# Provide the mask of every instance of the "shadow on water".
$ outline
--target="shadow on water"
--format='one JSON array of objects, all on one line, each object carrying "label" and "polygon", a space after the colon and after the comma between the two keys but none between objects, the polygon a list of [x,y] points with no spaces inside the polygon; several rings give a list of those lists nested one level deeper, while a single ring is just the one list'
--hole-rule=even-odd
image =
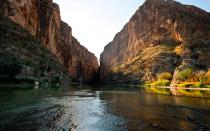
[{"label": "shadow on water", "polygon": [[18,90],[0,90],[0,130],[78,130],[97,131],[140,130],[187,130],[210,130],[210,99],[206,99],[187,97],[179,97],[167,95],[151,94],[144,93],[137,88],[132,87],[129,89],[124,87],[108,86],[104,87],[83,85],[80,85],[67,88],[55,88]]}]

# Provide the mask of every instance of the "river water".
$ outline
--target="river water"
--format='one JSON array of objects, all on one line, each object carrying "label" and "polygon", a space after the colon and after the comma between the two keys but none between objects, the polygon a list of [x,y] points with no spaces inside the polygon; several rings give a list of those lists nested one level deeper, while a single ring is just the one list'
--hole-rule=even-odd
[{"label": "river water", "polygon": [[0,130],[21,130],[25,131],[30,130],[55,130],[94,131],[118,131],[131,130],[154,131],[158,130],[162,131],[166,130],[171,131],[180,131],[184,130],[189,131],[194,130],[203,131],[210,130],[210,99],[195,98],[189,97],[183,97],[154,94],[148,94],[138,90],[130,90],[118,89],[118,91],[110,90],[110,88],[106,89],[107,90],[89,88],[78,86],[79,87],[61,88],[35,89],[21,90],[0,90]]}]

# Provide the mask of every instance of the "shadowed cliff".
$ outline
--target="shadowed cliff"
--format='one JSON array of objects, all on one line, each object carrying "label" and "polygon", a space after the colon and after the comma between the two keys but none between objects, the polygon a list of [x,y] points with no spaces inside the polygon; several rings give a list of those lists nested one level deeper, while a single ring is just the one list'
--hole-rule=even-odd
[{"label": "shadowed cliff", "polygon": [[65,66],[70,76],[74,81],[83,82],[90,82],[94,80],[97,73],[98,67],[98,63],[97,59],[94,54],[90,52],[77,41],[77,39],[72,36],[72,30],[70,26],[61,20],[59,6],[51,0],[22,0],[24,1],[16,0],[0,0],[0,12],[1,16],[7,17],[24,28],[33,36],[37,39],[41,41],[42,44],[54,54],[59,62],[60,63]]},{"label": "shadowed cliff", "polygon": [[0,21],[0,78],[1,79],[0,84],[34,84],[34,81],[45,83],[53,84],[60,83],[63,85],[67,85],[71,84],[71,80],[64,66],[59,63],[54,55],[47,49],[42,45],[40,41],[36,40],[29,32],[19,25],[15,23],[9,19],[1,16]]}]

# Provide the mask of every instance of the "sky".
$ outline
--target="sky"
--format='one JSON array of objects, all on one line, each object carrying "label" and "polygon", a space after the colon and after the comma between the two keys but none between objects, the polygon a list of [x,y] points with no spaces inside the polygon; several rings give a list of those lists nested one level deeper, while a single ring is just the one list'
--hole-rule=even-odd
[{"label": "sky", "polygon": [[[67,23],[72,27],[73,36],[75,36],[81,44],[86,47],[89,51],[93,52],[99,59],[102,52],[104,48],[108,43],[112,41],[114,37],[123,27],[127,23],[131,17],[139,7],[143,4],[145,0],[53,0],[54,2],[59,4],[60,8],[61,15],[61,19]],[[210,0],[176,0],[185,4],[194,5],[203,9],[210,12]]]}]

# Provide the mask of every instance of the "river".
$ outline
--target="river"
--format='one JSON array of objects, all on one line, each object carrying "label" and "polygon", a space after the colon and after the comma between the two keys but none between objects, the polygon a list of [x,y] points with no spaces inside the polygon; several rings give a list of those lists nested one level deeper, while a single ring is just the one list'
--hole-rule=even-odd
[{"label": "river", "polygon": [[78,86],[74,87],[64,88],[30,89],[24,89],[20,90],[16,89],[10,90],[0,90],[0,130],[21,130],[25,131],[32,130],[55,130],[94,131],[122,131],[131,130],[154,131],[158,130],[163,131],[163,130],[174,131],[172,130],[181,131],[187,131],[194,130],[203,131],[210,130],[210,99],[196,98],[154,94],[145,93],[136,89],[129,90],[122,88],[115,90],[110,90],[110,88],[102,88],[97,89],[84,86]]}]

